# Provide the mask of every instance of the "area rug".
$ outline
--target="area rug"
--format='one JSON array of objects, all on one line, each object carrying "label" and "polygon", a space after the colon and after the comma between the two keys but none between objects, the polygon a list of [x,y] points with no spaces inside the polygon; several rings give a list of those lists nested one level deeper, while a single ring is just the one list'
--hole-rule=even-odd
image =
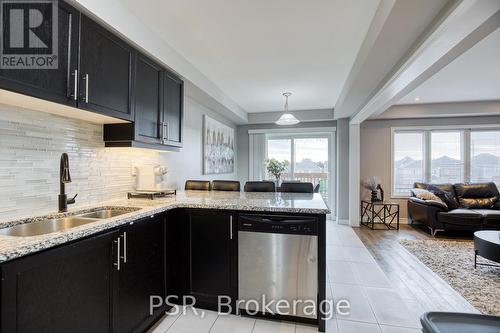
[{"label": "area rug", "polygon": [[[399,242],[410,252],[457,291],[477,309],[483,314],[500,315],[500,268],[484,266],[478,266],[474,270],[474,249],[472,241],[419,240],[409,240],[403,239]],[[496,264],[479,257],[478,257],[478,262]]]}]

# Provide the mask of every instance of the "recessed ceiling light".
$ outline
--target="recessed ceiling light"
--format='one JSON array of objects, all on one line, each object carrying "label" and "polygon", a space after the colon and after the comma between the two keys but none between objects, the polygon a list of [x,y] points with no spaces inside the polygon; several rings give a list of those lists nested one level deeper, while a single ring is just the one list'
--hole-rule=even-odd
[{"label": "recessed ceiling light", "polygon": [[421,98],[417,97],[416,96],[415,101],[419,102],[417,101],[420,101],[420,99]]}]

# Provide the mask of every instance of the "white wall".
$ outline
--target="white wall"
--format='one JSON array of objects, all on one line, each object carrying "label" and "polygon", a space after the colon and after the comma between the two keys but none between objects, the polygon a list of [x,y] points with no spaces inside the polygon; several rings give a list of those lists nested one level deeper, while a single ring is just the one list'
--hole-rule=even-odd
[{"label": "white wall", "polygon": [[233,128],[235,134],[236,148],[238,144],[236,125],[219,114],[199,104],[195,101],[189,98],[185,98],[184,111],[184,130],[183,147],[181,152],[173,152],[161,154],[161,159],[169,167],[169,172],[167,176],[167,183],[175,185],[180,189],[183,189],[185,180],[190,179],[206,179],[211,180],[215,179],[232,180],[237,180],[237,165],[239,156],[237,148],[235,152],[236,160],[234,172],[229,174],[207,175],[202,175],[203,166],[202,151],[202,129],[203,115],[205,114]]},{"label": "white wall", "polygon": [[[365,179],[369,177],[375,176],[379,178],[387,199],[400,203],[401,218],[407,218],[407,214],[406,199],[390,199],[391,191],[391,127],[405,126],[460,125],[495,124],[500,124],[500,115],[493,117],[478,117],[444,118],[414,119],[380,120],[372,120],[362,123],[361,128],[361,180]],[[365,190],[361,190],[361,194],[362,198],[369,198],[369,193]]]}]

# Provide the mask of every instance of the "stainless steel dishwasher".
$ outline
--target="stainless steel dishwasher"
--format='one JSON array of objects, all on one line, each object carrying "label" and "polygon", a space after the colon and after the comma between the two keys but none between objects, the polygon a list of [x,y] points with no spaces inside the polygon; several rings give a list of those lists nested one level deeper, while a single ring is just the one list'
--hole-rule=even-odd
[{"label": "stainless steel dishwasher", "polygon": [[[248,214],[241,214],[238,219],[238,299],[246,301],[247,303],[240,302],[239,308],[245,310],[276,313],[276,302],[269,306],[270,311],[266,311],[262,306],[262,295],[266,295],[266,300],[287,300],[291,306],[294,301],[299,301],[294,312],[292,307],[288,315],[313,319],[318,317],[306,310],[304,301],[311,302],[316,302],[318,297],[318,252],[317,221],[316,217],[299,216]],[[247,302],[250,300],[257,300],[259,305]]]}]

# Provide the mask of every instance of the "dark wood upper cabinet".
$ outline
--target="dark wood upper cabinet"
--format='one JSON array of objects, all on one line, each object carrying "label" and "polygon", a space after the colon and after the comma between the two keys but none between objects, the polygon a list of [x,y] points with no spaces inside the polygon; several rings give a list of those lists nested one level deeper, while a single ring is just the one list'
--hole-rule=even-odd
[{"label": "dark wood upper cabinet", "polygon": [[134,91],[134,123],[120,124],[104,124],[104,140],[107,147],[137,147],[161,149],[173,151],[178,151],[182,148],[183,130],[183,81],[150,59],[138,53],[136,58]]},{"label": "dark wood upper cabinet", "polygon": [[82,332],[111,332],[111,309],[109,301],[112,295],[113,266],[117,253],[113,241],[117,239],[118,232],[110,232],[104,234],[10,262],[2,264],[1,297],[1,332],[10,333],[18,332],[29,333],[49,332],[53,333]]},{"label": "dark wood upper cabinet", "polygon": [[182,147],[183,131],[183,80],[168,71],[161,65],[140,53],[123,40],[63,1],[58,1],[58,69],[20,69],[12,70],[0,69],[0,88],[71,106],[132,122],[127,124],[105,125],[104,140],[107,146],[129,146],[177,151]]},{"label": "dark wood upper cabinet", "polygon": [[176,76],[168,72],[165,72],[164,81],[164,104],[163,106],[164,110],[163,114],[164,118],[163,120],[165,129],[166,144],[180,147],[182,146],[183,124],[183,81]]},{"label": "dark wood upper cabinet", "polygon": [[162,143],[162,129],[163,107],[163,68],[152,60],[143,55],[138,53],[136,57],[134,92],[135,135],[137,140],[149,143]]},{"label": "dark wood upper cabinet", "polygon": [[84,15],[81,15],[80,34],[80,64],[79,107],[85,109],[105,114],[110,116],[128,120],[133,120],[131,88],[132,84],[133,63],[135,51],[125,42]]},{"label": "dark wood upper cabinet", "polygon": [[55,102],[72,106],[76,106],[77,102],[75,96],[76,87],[74,74],[78,67],[78,44],[79,12],[64,2],[59,0],[58,5],[58,55],[57,60],[58,64],[57,69],[0,69],[0,88],[9,90]]},{"label": "dark wood upper cabinet", "polygon": [[164,314],[166,307],[157,307],[154,313],[150,316],[150,296],[158,296],[165,300],[166,294],[165,267],[165,216],[164,214],[140,220],[127,227],[121,229],[121,238],[123,246],[122,263],[118,276],[117,288],[114,300],[114,332],[142,332],[156,319]]}]

